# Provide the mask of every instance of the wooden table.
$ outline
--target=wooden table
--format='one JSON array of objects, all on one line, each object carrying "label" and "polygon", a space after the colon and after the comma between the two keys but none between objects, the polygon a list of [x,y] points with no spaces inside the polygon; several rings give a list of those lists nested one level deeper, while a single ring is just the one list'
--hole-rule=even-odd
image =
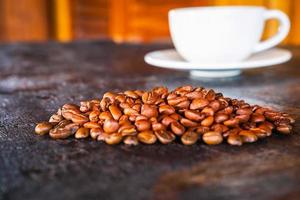
[{"label": "wooden table", "polygon": [[[168,47],[163,45],[117,45],[107,41],[98,42],[80,42],[68,44],[19,44],[0,45],[0,199],[131,199],[269,199],[300,199],[300,86],[300,48],[291,48],[295,57],[288,63],[270,68],[250,70],[235,78],[221,80],[201,79],[193,79],[185,72],[158,69],[143,63],[143,56],[147,51]],[[271,137],[252,144],[235,147],[224,144],[216,146],[208,146],[201,143],[190,147],[176,143],[168,145],[140,145],[136,147],[128,147],[124,145],[111,146],[88,139],[84,140],[69,139],[65,140],[52,140],[48,137],[36,136],[33,131],[36,122],[48,119],[49,115],[65,102],[73,102],[77,103],[81,100],[99,97],[107,90],[121,91],[132,88],[146,89],[163,84],[171,89],[184,84],[201,85],[223,92],[226,96],[242,98],[253,104],[259,104],[290,113],[297,119],[294,129],[294,134],[287,136],[275,134]]]}]

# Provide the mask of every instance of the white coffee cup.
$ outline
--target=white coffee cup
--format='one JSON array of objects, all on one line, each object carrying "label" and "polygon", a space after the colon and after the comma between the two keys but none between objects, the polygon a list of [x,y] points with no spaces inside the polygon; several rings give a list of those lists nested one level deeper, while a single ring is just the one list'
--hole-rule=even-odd
[{"label": "white coffee cup", "polygon": [[[188,61],[193,62],[209,63],[213,62],[215,63],[234,62],[243,60],[247,58],[253,53],[259,52],[273,47],[280,43],[288,34],[290,27],[290,22],[288,16],[284,13],[278,10],[268,10],[263,7],[253,6],[217,6],[215,7],[195,7],[174,9],[169,12],[169,25],[172,40],[176,49],[181,56]],[[267,19],[277,19],[280,25],[277,33],[272,37],[264,41],[260,42],[265,25]]]}]

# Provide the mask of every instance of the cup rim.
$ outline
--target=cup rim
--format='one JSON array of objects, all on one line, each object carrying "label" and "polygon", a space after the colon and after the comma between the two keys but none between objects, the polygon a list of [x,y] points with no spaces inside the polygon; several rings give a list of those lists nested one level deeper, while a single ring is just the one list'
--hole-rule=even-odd
[{"label": "cup rim", "polygon": [[174,13],[179,13],[192,11],[199,10],[209,10],[213,11],[224,10],[228,10],[232,9],[236,10],[253,9],[266,10],[266,7],[262,6],[253,6],[249,5],[243,6],[228,6],[224,5],[226,6],[201,6],[189,7],[185,7],[177,8],[169,10],[169,14]]}]

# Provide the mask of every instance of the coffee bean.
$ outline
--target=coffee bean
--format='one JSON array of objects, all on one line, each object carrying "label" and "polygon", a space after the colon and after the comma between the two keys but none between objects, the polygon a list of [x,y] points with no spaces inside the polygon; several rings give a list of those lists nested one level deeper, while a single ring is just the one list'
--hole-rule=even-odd
[{"label": "coffee bean", "polygon": [[171,132],[164,130],[156,130],[158,131],[154,131],[154,133],[158,139],[162,144],[166,144],[171,143],[174,139],[175,141],[175,134],[174,136]]},{"label": "coffee bean", "polygon": [[249,121],[250,117],[250,115],[242,114],[244,115],[236,115],[235,118],[236,120],[237,118],[240,123],[245,123]]},{"label": "coffee bean", "polygon": [[105,111],[101,113],[100,112],[99,118],[100,120],[104,120],[104,121],[108,119],[113,119],[113,118],[110,112],[106,111]]},{"label": "coffee bean", "polygon": [[214,116],[216,117],[214,118],[216,123],[221,123],[225,121],[229,118],[229,116],[223,113],[218,113]]},{"label": "coffee bean", "polygon": [[121,126],[120,127],[118,130],[119,134],[120,132],[122,136],[126,136],[130,135],[133,136],[131,135],[136,135],[137,133],[136,127],[130,124],[126,124]]},{"label": "coffee bean", "polygon": [[121,133],[110,133],[112,134],[108,134],[105,138],[104,140],[107,144],[112,145],[118,144],[122,141],[122,137]]},{"label": "coffee bean", "polygon": [[142,132],[143,131],[149,130],[151,127],[151,123],[147,120],[139,120],[135,122],[135,125],[138,131]]},{"label": "coffee bean", "polygon": [[209,132],[204,133],[202,137],[203,141],[207,144],[212,145],[214,145],[222,143],[223,139],[223,138],[220,132],[213,131],[209,131]]},{"label": "coffee bean", "polygon": [[266,126],[271,130],[273,130],[275,126],[273,126],[275,125],[270,122],[266,121],[265,121],[260,124]]},{"label": "coffee bean", "polygon": [[87,138],[89,136],[90,132],[88,128],[80,127],[82,128],[79,128],[75,134],[75,138],[79,139],[83,138]]},{"label": "coffee bean", "polygon": [[153,117],[157,117],[158,115],[157,107],[153,105],[144,104],[141,108],[141,114],[149,118]]},{"label": "coffee bean", "polygon": [[100,133],[97,137],[97,141],[105,141],[105,139],[110,135],[107,133],[104,132]]},{"label": "coffee bean", "polygon": [[265,117],[261,114],[253,113],[251,117],[251,121],[256,123],[263,122],[265,121]]},{"label": "coffee bean", "polygon": [[199,98],[200,99],[194,99],[190,105],[190,109],[193,110],[203,109],[205,107],[209,104],[209,101],[207,99],[203,99]]},{"label": "coffee bean", "polygon": [[215,98],[215,92],[211,89],[209,90],[208,90],[205,96],[205,98],[209,101],[213,101]]},{"label": "coffee bean", "polygon": [[272,129],[269,127],[271,126],[269,126],[265,123],[263,123],[259,125],[258,128],[264,131],[267,136],[270,136],[272,133]]},{"label": "coffee bean", "polygon": [[93,110],[89,115],[89,120],[92,122],[98,122],[99,120],[100,111],[96,110]]},{"label": "coffee bean", "polygon": [[208,117],[201,121],[201,126],[205,126],[208,127],[212,125],[214,121],[214,117],[212,116],[208,116]]},{"label": "coffee bean", "polygon": [[213,116],[214,114],[214,110],[210,107],[204,107],[206,108],[202,109],[201,113],[205,114],[207,116]]},{"label": "coffee bean", "polygon": [[218,111],[221,107],[221,103],[217,100],[214,100],[209,103],[209,107],[212,108],[214,112]]},{"label": "coffee bean", "polygon": [[147,144],[151,144],[155,143],[157,139],[156,137],[153,133],[153,131],[147,130],[149,131],[145,131],[138,133],[137,137],[140,142]]},{"label": "coffee bean", "polygon": [[199,124],[198,123],[191,120],[185,118],[181,118],[180,121],[181,124],[187,127],[195,127]]},{"label": "coffee bean", "polygon": [[251,143],[257,141],[258,138],[257,137],[252,131],[244,130],[243,130],[239,132],[239,134],[241,137],[243,142],[247,143]]},{"label": "coffee bean", "polygon": [[91,128],[90,131],[90,135],[92,139],[97,139],[99,135],[103,134],[104,132],[102,128]]},{"label": "coffee bean", "polygon": [[237,127],[239,123],[239,120],[236,118],[232,118],[234,119],[229,119],[223,122],[224,125],[230,127]]},{"label": "coffee bean", "polygon": [[222,124],[215,124],[211,126],[211,129],[218,132],[222,133],[227,131],[230,129],[228,127]]},{"label": "coffee bean", "polygon": [[168,116],[164,116],[161,121],[161,123],[167,127],[173,122],[177,121],[176,120]]},{"label": "coffee bean", "polygon": [[124,94],[128,97],[135,99],[139,98],[139,95],[133,91],[129,90],[127,91],[125,91]]},{"label": "coffee bean", "polygon": [[175,121],[171,123],[171,129],[174,134],[178,135],[182,135],[185,131],[184,125],[183,127],[179,122]]},{"label": "coffee bean", "polygon": [[190,119],[190,120],[199,122],[200,121],[204,119],[205,118],[205,114],[192,110],[185,110],[184,114],[186,118]]},{"label": "coffee bean", "polygon": [[197,133],[192,131],[188,131],[186,132],[181,136],[181,140],[184,145],[192,145],[196,143],[198,139],[198,137],[199,137]]},{"label": "coffee bean", "polygon": [[39,135],[43,135],[49,133],[49,131],[53,128],[54,124],[50,122],[40,122],[42,123],[38,123],[35,128],[35,133]]},{"label": "coffee bean", "polygon": [[277,127],[276,126],[276,130],[281,133],[283,134],[287,134],[291,133],[291,131],[292,127],[289,125],[281,125]]},{"label": "coffee bean", "polygon": [[260,128],[251,128],[250,131],[251,131],[259,138],[264,138],[268,136],[267,132],[264,130]]},{"label": "coffee bean", "polygon": [[83,124],[84,127],[89,129],[94,128],[102,128],[101,125],[96,122],[87,122]]},{"label": "coffee bean", "polygon": [[227,139],[227,143],[231,145],[237,146],[241,146],[243,142],[242,143],[242,138],[237,134],[232,133],[234,134],[229,134],[229,135]]},{"label": "coffee bean", "polygon": [[192,100],[201,98],[205,97],[202,95],[204,94],[198,91],[192,91],[194,92],[189,92],[186,94],[185,95],[188,99]]},{"label": "coffee bean", "polygon": [[208,127],[203,126],[199,126],[197,127],[196,128],[196,132],[199,134],[203,134],[210,131],[210,128]]},{"label": "coffee bean", "polygon": [[159,113],[167,115],[171,115],[171,114],[175,113],[175,111],[174,107],[173,107],[169,105],[161,105],[163,106],[159,106]]},{"label": "coffee bean", "polygon": [[105,121],[103,126],[103,130],[107,133],[112,133],[118,131],[119,127],[119,123],[116,121],[112,119],[108,119],[106,120]]},{"label": "coffee bean", "polygon": [[158,99],[159,99],[159,95],[157,93],[153,92],[145,92],[142,97],[142,99],[143,103],[148,104],[155,104]]},{"label": "coffee bean", "polygon": [[92,103],[89,101],[83,101],[81,102],[80,103],[80,111],[82,112],[86,112],[91,110],[92,108]]},{"label": "coffee bean", "polygon": [[178,121],[182,118],[179,114],[175,113],[172,114],[168,116],[170,116],[170,117],[177,121]]},{"label": "coffee bean", "polygon": [[58,123],[64,119],[62,115],[54,114],[50,117],[49,122]]},{"label": "coffee bean", "polygon": [[252,110],[249,108],[239,108],[236,112],[237,115],[251,115],[252,114]]},{"label": "coffee bean", "polygon": [[180,96],[170,99],[168,99],[168,104],[172,106],[176,106],[181,103],[184,102],[188,101],[188,98],[184,96]]},{"label": "coffee bean", "polygon": [[136,136],[126,136],[123,141],[124,143],[125,144],[130,146],[134,146],[138,145],[138,140]]},{"label": "coffee bean", "polygon": [[138,115],[139,115],[139,112],[132,108],[125,108],[123,111],[124,114],[129,116]]},{"label": "coffee bean", "polygon": [[119,120],[119,119],[122,115],[122,113],[120,109],[116,106],[114,105],[110,105],[109,108],[109,110],[114,120]]},{"label": "coffee bean", "polygon": [[153,122],[155,123],[152,123],[152,130],[155,131],[166,130],[166,126],[161,123],[157,122]]},{"label": "coffee bean", "polygon": [[55,129],[51,129],[49,132],[50,137],[54,139],[64,139],[72,135],[72,133],[70,129],[60,128],[53,128]]}]

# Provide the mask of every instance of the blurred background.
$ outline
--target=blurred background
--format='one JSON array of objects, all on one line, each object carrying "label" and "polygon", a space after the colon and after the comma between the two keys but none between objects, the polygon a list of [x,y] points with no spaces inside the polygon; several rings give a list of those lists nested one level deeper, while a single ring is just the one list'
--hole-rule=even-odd
[{"label": "blurred background", "polygon": [[[30,41],[41,42],[51,40],[66,42],[75,40],[110,39],[117,42],[170,42],[167,17],[168,10],[173,8],[195,6],[232,5],[255,5],[264,6],[271,9],[280,9],[289,15],[292,25],[289,35],[282,44],[295,45],[300,45],[300,0],[0,0],[0,43]],[[268,38],[276,32],[278,25],[276,21],[271,20],[267,22],[267,26],[263,37]]]}]

